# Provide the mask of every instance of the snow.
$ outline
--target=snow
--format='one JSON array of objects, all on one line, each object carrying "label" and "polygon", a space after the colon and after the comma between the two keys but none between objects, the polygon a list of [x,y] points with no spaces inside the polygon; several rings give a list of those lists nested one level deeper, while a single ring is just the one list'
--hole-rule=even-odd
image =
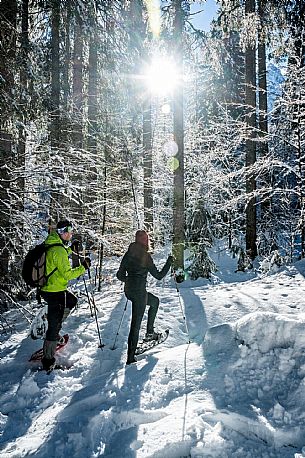
[{"label": "snow", "polygon": [[[102,291],[93,293],[98,309],[97,315],[104,347],[100,349],[95,319],[91,316],[84,292],[83,280],[79,280],[71,288],[79,294],[79,306],[64,323],[63,331],[70,334],[69,344],[58,354],[58,362],[73,362],[73,367],[66,371],[55,371],[51,374],[33,370],[38,364],[28,362],[31,353],[41,346],[42,340],[32,340],[28,335],[30,327],[24,316],[16,310],[7,312],[4,317],[16,327],[13,334],[1,334],[0,411],[0,456],[18,458],[27,456],[48,457],[97,457],[206,458],[305,457],[305,321],[304,286],[305,260],[270,273],[236,272],[236,261],[223,249],[213,255],[219,269],[211,280],[187,281],[177,287],[169,275],[161,282],[150,281],[149,289],[160,297],[161,301],[156,326],[160,330],[170,328],[170,333],[166,342],[138,358],[137,364],[125,366],[131,306],[126,301],[121,285],[114,277],[120,258],[108,259],[107,276],[102,285]],[[157,265],[162,266],[162,256],[155,255]],[[121,319],[122,324],[116,337]]]}]

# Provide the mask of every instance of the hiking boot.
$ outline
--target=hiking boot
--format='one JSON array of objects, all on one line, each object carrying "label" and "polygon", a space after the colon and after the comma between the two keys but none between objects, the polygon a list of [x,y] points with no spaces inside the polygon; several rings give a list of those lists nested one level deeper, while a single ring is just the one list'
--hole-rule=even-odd
[{"label": "hiking boot", "polygon": [[145,336],[144,340],[146,341],[157,340],[158,340],[161,334],[162,333],[158,333],[154,331],[151,333],[146,333]]},{"label": "hiking boot", "polygon": [[55,358],[48,359],[43,357],[41,361],[42,363],[43,369],[47,371],[47,372],[51,370],[55,364]]}]

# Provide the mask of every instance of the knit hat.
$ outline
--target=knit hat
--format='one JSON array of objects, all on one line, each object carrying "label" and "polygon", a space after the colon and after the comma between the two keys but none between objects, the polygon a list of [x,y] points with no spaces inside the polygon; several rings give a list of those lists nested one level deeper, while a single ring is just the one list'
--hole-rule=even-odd
[{"label": "knit hat", "polygon": [[138,243],[148,248],[149,244],[149,238],[148,233],[144,230],[138,230],[135,235],[135,239],[136,243]]},{"label": "knit hat", "polygon": [[66,232],[71,232],[73,228],[73,227],[72,223],[68,220],[62,220],[57,223],[56,231],[60,234],[62,234]]}]

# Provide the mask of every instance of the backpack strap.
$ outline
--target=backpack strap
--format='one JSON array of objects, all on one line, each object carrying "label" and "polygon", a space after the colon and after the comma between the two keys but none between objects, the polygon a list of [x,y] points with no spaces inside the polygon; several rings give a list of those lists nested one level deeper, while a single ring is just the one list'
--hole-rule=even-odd
[{"label": "backpack strap", "polygon": [[[49,245],[45,245],[46,247],[46,252],[50,249],[48,248],[57,247],[55,246],[60,246],[62,247],[67,251],[65,247],[62,243],[54,243],[56,244]],[[45,277],[47,281],[48,281],[48,280],[51,276],[52,275],[54,274],[57,269],[58,271],[57,267],[53,269],[50,274],[46,275]]]},{"label": "backpack strap", "polygon": [[54,272],[55,274],[55,272],[57,269],[57,267],[53,269],[51,273],[45,276],[46,280],[48,280],[51,276]]}]

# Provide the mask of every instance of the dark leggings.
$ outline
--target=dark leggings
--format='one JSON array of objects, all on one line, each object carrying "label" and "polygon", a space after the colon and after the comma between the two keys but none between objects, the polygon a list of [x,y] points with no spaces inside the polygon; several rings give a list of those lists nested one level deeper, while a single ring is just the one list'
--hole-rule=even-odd
[{"label": "dark leggings", "polygon": [[145,311],[146,305],[150,305],[149,306],[147,325],[147,333],[152,333],[154,329],[154,323],[156,315],[158,310],[159,304],[159,298],[150,293],[145,292],[136,296],[127,296],[132,302],[132,317],[130,331],[128,339],[128,359],[132,359],[134,357],[135,351],[137,347],[142,319]]},{"label": "dark leggings", "polygon": [[48,329],[46,333],[46,341],[57,341],[58,335],[60,331],[62,325],[62,321],[64,316],[65,308],[70,309],[70,310],[75,307],[77,303],[77,299],[75,295],[68,291],[63,291],[59,292],[42,292],[41,294],[44,299],[48,304],[48,311],[47,315],[48,325]]}]

